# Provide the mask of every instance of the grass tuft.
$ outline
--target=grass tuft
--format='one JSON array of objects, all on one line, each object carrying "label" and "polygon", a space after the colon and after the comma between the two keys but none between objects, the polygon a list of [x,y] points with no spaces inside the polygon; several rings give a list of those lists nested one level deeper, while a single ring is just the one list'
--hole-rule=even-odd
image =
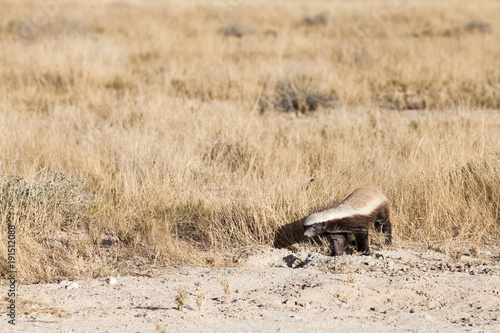
[{"label": "grass tuft", "polygon": [[244,25],[238,22],[231,21],[224,26],[219,29],[218,32],[224,36],[228,37],[232,37],[241,38],[245,35],[252,33],[252,30],[247,27]]},{"label": "grass tuft", "polygon": [[474,32],[485,33],[489,33],[492,31],[490,23],[485,21],[475,20],[476,21],[471,21],[464,25],[464,28],[466,32]]},{"label": "grass tuft", "polygon": [[177,306],[179,311],[183,311],[186,303],[187,298],[187,294],[185,290],[186,289],[179,288],[175,299],[174,302]]},{"label": "grass tuft", "polygon": [[219,280],[219,283],[223,291],[224,295],[223,303],[228,303],[230,298],[231,293],[231,289],[233,285],[235,280],[239,274],[240,273],[238,273],[225,280]]},{"label": "grass tuft", "polygon": [[260,100],[259,103],[261,112],[264,112],[266,109],[271,108],[284,112],[296,112],[306,114],[315,111],[320,107],[325,108],[332,107],[338,98],[334,93],[328,93],[317,89],[309,82],[301,80],[295,81],[280,81],[276,84],[273,96],[268,96]]},{"label": "grass tuft", "polygon": [[302,25],[307,26],[318,26],[327,25],[329,21],[329,13],[327,12],[322,12],[313,16],[307,15],[302,19]]}]

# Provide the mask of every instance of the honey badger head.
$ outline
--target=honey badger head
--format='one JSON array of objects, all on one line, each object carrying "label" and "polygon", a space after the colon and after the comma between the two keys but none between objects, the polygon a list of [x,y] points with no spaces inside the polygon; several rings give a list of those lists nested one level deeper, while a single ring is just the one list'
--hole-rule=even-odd
[{"label": "honey badger head", "polygon": [[317,222],[319,223],[315,223],[307,225],[304,222],[304,236],[308,237],[312,237],[321,235],[326,233],[326,222]]}]

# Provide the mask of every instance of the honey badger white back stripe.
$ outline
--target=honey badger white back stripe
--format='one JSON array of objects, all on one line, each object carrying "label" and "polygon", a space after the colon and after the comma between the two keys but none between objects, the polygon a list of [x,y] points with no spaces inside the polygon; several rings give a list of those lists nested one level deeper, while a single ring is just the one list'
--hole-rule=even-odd
[{"label": "honey badger white back stripe", "polygon": [[374,211],[378,207],[382,204],[387,201],[384,195],[375,188],[362,188],[355,191],[339,204],[330,208],[310,215],[306,218],[303,224],[305,226],[309,226],[313,224],[339,219],[357,215],[368,215]]}]

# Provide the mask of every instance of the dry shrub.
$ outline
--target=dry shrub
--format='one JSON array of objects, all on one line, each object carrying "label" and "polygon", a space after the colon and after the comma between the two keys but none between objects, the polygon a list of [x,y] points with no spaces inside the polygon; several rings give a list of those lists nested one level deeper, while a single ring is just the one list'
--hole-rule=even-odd
[{"label": "dry shrub", "polygon": [[427,99],[424,93],[418,91],[414,91],[405,89],[401,89],[385,96],[382,99],[381,106],[386,108],[398,110],[425,110],[427,106]]},{"label": "dry shrub", "polygon": [[471,21],[464,25],[464,28],[466,32],[473,32],[488,33],[492,32],[490,23],[485,21],[475,20],[476,21]]},{"label": "dry shrub", "polygon": [[301,24],[305,26],[318,26],[327,25],[329,21],[329,13],[327,12],[322,12],[313,16],[307,15],[303,18]]},{"label": "dry shrub", "polygon": [[74,35],[94,33],[93,32],[99,31],[86,23],[69,18],[55,18],[51,20],[43,21],[34,23],[28,16],[25,20],[12,20],[8,22],[6,29],[7,32],[19,40],[26,41],[34,41],[42,37],[57,37],[60,35]]},{"label": "dry shrub", "polygon": [[228,23],[217,31],[224,36],[242,38],[244,35],[252,33],[252,30],[246,26],[241,23],[232,21]]},{"label": "dry shrub", "polygon": [[317,89],[309,82],[301,80],[294,81],[280,81],[276,84],[273,95],[265,97],[259,101],[261,113],[270,108],[284,112],[298,112],[305,114],[315,111],[319,108],[326,108],[334,106],[337,99],[336,93],[329,93]]}]

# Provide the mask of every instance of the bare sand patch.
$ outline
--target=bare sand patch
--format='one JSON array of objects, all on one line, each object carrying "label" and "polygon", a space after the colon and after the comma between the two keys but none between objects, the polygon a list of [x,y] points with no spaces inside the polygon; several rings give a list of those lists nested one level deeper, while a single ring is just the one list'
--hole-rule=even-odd
[{"label": "bare sand patch", "polygon": [[[108,284],[105,279],[77,280],[78,288],[71,288],[72,281],[48,284],[20,285],[19,290],[20,311],[14,331],[3,314],[0,331],[61,332],[117,332],[222,332],[324,332],[333,330],[359,332],[381,331],[388,332],[496,332],[500,330],[500,265],[497,248],[483,251],[480,257],[463,256],[457,260],[435,251],[419,252],[407,249],[380,250],[369,256],[348,255],[339,257],[331,257],[309,252],[293,253],[287,250],[259,249],[238,260],[237,267],[225,268],[189,267],[165,267],[143,270],[143,276],[118,276],[116,285]],[[181,290],[186,293],[184,310],[180,311],[174,301]],[[230,285],[225,294],[223,284]]]}]

